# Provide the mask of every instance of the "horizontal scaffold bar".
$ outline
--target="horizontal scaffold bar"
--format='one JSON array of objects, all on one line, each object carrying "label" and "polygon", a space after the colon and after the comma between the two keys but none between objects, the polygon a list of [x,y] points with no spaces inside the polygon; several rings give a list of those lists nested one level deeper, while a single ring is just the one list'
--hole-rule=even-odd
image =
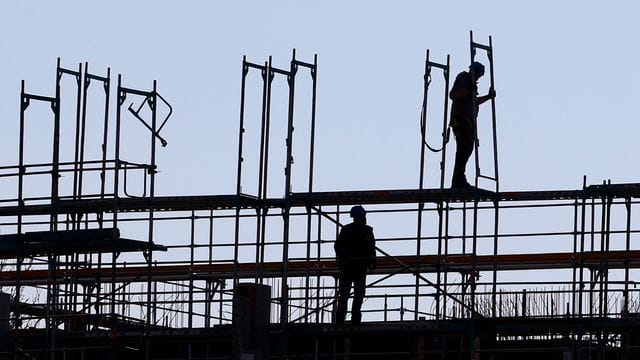
[{"label": "horizontal scaffold bar", "polygon": [[[491,271],[495,266],[497,270],[569,269],[580,266],[591,269],[598,269],[603,266],[610,270],[624,268],[626,262],[630,268],[640,268],[640,251],[611,251],[609,252],[586,252],[581,255],[572,253],[548,253],[489,255],[453,255],[441,256],[440,266],[442,271],[467,273],[473,270],[480,271]],[[232,279],[236,273],[238,278],[254,278],[259,271],[266,277],[279,277],[283,275],[283,262],[267,262],[261,265],[254,263],[221,263],[186,265],[155,265],[151,267],[151,275],[154,281],[175,281],[195,279]],[[435,255],[417,256],[378,257],[375,274],[410,274],[415,266],[420,263],[420,273],[431,273],[436,271],[439,256]],[[332,259],[322,260],[293,260],[288,263],[288,276],[338,276],[338,263]],[[57,269],[57,281],[65,282],[71,279],[89,284],[94,283],[102,279],[111,279],[113,269],[109,268]],[[19,276],[21,285],[45,285],[49,280],[49,271],[45,269],[39,270],[22,270],[19,275],[16,271],[4,271],[0,273],[0,286],[10,286],[15,284]],[[114,269],[116,282],[146,282],[147,266],[119,266]]]},{"label": "horizontal scaffold bar", "polygon": [[605,197],[618,198],[640,198],[640,183],[625,184],[593,185],[581,190],[515,191],[501,192],[497,193],[479,189],[429,189],[343,191],[302,193],[293,193],[288,199],[276,198],[260,200],[250,195],[217,195],[171,196],[69,200],[61,200],[55,204],[43,204],[19,206],[0,206],[0,216],[65,214],[107,212],[164,211],[186,211],[265,207],[272,208],[361,204],[400,204],[474,201],[485,202],[508,201],[541,201],[601,198]]}]

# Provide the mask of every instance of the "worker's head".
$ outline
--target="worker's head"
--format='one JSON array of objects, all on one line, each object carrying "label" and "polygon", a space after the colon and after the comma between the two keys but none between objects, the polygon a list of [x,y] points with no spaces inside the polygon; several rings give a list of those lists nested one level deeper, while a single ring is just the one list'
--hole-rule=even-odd
[{"label": "worker's head", "polygon": [[483,64],[479,62],[473,62],[469,67],[469,71],[470,73],[476,80],[483,76],[485,72],[485,68]]},{"label": "worker's head", "polygon": [[350,211],[350,215],[355,223],[365,223],[366,225],[366,213],[365,209],[361,206],[357,205],[352,207]]}]

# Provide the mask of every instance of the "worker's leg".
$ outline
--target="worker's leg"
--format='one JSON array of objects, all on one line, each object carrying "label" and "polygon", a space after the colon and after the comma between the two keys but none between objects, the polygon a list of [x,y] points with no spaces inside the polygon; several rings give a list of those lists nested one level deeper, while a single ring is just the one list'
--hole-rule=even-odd
[{"label": "worker's leg", "polygon": [[468,185],[465,174],[467,162],[473,152],[474,144],[474,136],[473,129],[469,126],[458,126],[455,131],[456,147],[456,151],[454,168],[452,180],[452,187],[463,187]]},{"label": "worker's leg", "polygon": [[353,279],[354,283],[354,297],[352,307],[352,323],[355,325],[360,325],[362,316],[361,313],[361,309],[366,289],[366,271],[363,271],[356,274]]},{"label": "worker's leg", "polygon": [[343,269],[341,269],[339,278],[339,282],[338,303],[336,314],[336,324],[342,324],[344,323],[347,311],[348,300],[350,295],[351,288],[351,284],[353,280],[351,272]]}]

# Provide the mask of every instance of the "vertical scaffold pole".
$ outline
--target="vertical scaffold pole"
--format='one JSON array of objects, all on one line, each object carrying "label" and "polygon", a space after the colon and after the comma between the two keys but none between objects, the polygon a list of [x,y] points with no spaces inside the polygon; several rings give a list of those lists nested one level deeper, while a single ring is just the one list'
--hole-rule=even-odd
[{"label": "vertical scaffold pole", "polygon": [[[117,103],[115,137],[114,162],[113,205],[112,214],[113,220],[114,238],[115,240],[116,231],[118,224],[119,192],[119,173],[122,165],[120,158],[120,147],[122,107],[126,98],[127,94],[122,87],[122,75],[118,73],[117,84]],[[115,241],[113,241],[111,261],[111,292],[110,297],[109,312],[111,319],[111,331],[116,332],[117,327],[115,303],[116,299],[115,295],[116,281],[116,268],[117,246]],[[117,345],[114,338],[110,351],[110,357],[112,360],[116,358]]]},{"label": "vertical scaffold pole", "polygon": [[472,263],[469,281],[470,281],[471,292],[470,295],[471,299],[471,303],[470,307],[474,312],[476,309],[476,293],[477,281],[479,277],[479,273],[477,269],[478,226],[478,222],[479,200],[476,195],[473,200],[472,221],[472,249],[471,251]]},{"label": "vertical scaffold pole", "polygon": [[[479,184],[479,178],[483,178],[494,181],[495,185],[495,192],[499,194],[499,178],[498,165],[496,113],[495,98],[491,98],[492,129],[493,151],[493,167],[494,169],[493,176],[487,176],[482,174],[480,164],[480,159],[478,150],[479,144],[477,132],[477,123],[474,127],[475,139],[474,145],[476,170],[474,186],[477,188]],[[493,259],[492,280],[492,294],[491,292],[492,303],[491,308],[492,316],[496,317],[497,271],[498,239],[499,221],[499,197],[497,196],[493,199],[494,211]],[[489,63],[490,89],[495,89],[492,37],[489,35],[489,44],[485,45],[474,42],[473,37],[473,31],[470,31],[470,46],[471,64],[475,61],[476,50],[480,49],[486,52]],[[477,218],[477,203],[474,207],[474,225]],[[474,229],[474,245],[475,243],[476,234]],[[475,251],[473,255],[475,258]]]},{"label": "vertical scaffold pole", "polygon": [[[74,153],[73,190],[73,199],[79,199],[79,187],[80,165],[80,150],[82,122],[83,104],[86,110],[86,96],[82,97],[82,92],[81,79],[80,75],[82,70],[82,64],[80,64],[76,77],[77,85],[77,105],[76,112],[75,135]],[[80,223],[80,219],[76,219],[72,225],[76,230]],[[62,70],[60,67],[58,71]],[[84,97],[85,101],[82,101]]]},{"label": "vertical scaffold pole", "polygon": [[579,197],[577,193],[573,203],[573,255],[574,257],[572,269],[572,277],[571,302],[572,306],[571,315],[575,317],[576,311],[576,307],[578,302],[576,297],[577,295],[577,275],[579,259],[578,248],[578,221]]},{"label": "vertical scaffold pole", "polygon": [[[78,182],[82,160],[80,158],[80,149],[82,122],[82,105],[86,96],[83,96],[82,75],[82,63],[78,63],[78,70],[76,71],[64,68],[60,65],[60,61],[58,58],[58,65],[57,69],[58,77],[57,85],[59,86],[63,75],[66,74],[73,76],[76,81],[76,113],[74,155],[73,172],[73,199],[79,199],[79,187]],[[77,291],[77,284],[72,284],[66,281],[64,284],[63,296],[61,308],[68,310],[72,310],[71,304],[75,302]],[[69,219],[71,219],[71,228],[75,230],[80,228],[82,216],[81,212],[67,215],[66,229],[69,230]],[[64,261],[66,269],[72,268],[77,270],[77,265],[68,265],[71,264],[77,264],[79,259],[79,253],[71,255],[66,255]]]},{"label": "vertical scaffold pole", "polygon": [[[147,339],[146,354],[147,359],[152,359],[152,354],[151,327],[156,324],[156,305],[153,298],[155,293],[152,288],[153,276],[152,278],[153,255],[154,219],[154,211],[151,207],[149,211],[148,228],[148,238],[146,258],[147,268],[147,308],[146,335]],[[151,96],[147,98],[151,111],[151,139],[150,170],[150,185],[149,196],[152,202],[155,196],[155,178],[157,170],[156,159],[157,112],[158,97],[157,88],[157,81],[154,80]]]},{"label": "vertical scaffold pole", "polygon": [[[445,254],[447,251],[447,240],[446,235],[443,239],[443,224],[445,215],[442,212],[447,211],[447,217],[449,212],[444,209],[449,205],[443,201],[437,203],[438,221],[438,239],[437,262],[436,303],[436,321],[440,318],[445,319],[446,313],[446,306],[442,307],[442,317],[440,313],[441,306],[440,305],[441,298],[446,302],[446,296],[442,297],[440,293],[442,288],[441,285],[442,268],[443,262],[442,255],[443,240],[445,243]],[[444,96],[443,126],[442,135],[442,156],[440,166],[441,177],[440,182],[440,188],[444,190],[446,154],[446,145],[448,141],[449,135],[447,131],[448,109],[448,103],[450,64],[450,55],[447,55],[446,65],[443,68],[443,74],[445,83]],[[445,285],[444,290],[446,293],[446,264],[445,267]]]},{"label": "vertical scaffold pole", "polygon": [[[449,113],[449,103],[448,98],[449,94],[450,68],[450,55],[447,55],[447,60],[443,72],[445,84],[444,97],[444,107],[442,133],[442,155],[440,165],[440,188],[445,189],[446,157],[446,144],[448,143],[450,134],[448,129]],[[441,253],[442,255],[442,246],[441,242],[444,241],[445,245],[445,257],[448,253],[448,237],[449,215],[449,202],[439,202],[438,206],[439,229],[438,230],[438,271],[442,263]],[[448,272],[446,264],[444,266],[444,292],[448,291],[447,288]],[[442,312],[441,318],[446,319],[446,310],[447,296],[443,297]],[[438,272],[437,292],[441,289],[440,280],[440,272]],[[440,295],[438,292],[437,301],[437,312],[440,308],[439,303]],[[444,222],[444,238],[443,235],[443,220]],[[439,314],[436,314],[436,319],[439,319]],[[443,210],[444,212],[444,220],[443,217]]]},{"label": "vertical scaffold pole", "polygon": [[[594,270],[590,268],[589,277],[589,291],[588,295],[589,299],[588,301],[589,305],[589,315],[591,318],[594,314],[594,309],[595,305],[594,298],[594,293],[595,281],[597,280],[594,276]],[[595,215],[595,197],[592,197],[590,207],[591,211],[590,222],[591,220],[590,233],[590,252],[594,253],[595,249],[595,221],[596,223]]]},{"label": "vertical scaffold pole", "polygon": [[[316,110],[316,83],[317,61],[317,53],[314,57],[314,61],[310,69],[312,84],[311,115],[309,159],[309,166],[308,185],[307,190],[309,194],[313,192],[314,161]],[[308,264],[310,264],[311,259],[312,239],[312,218],[311,207],[307,205],[306,210],[307,214],[306,235],[306,260]],[[310,265],[306,266],[305,281],[305,322],[309,322],[310,315],[309,311],[310,293]],[[320,311],[319,298],[316,302],[316,312]],[[316,279],[316,289],[320,280],[319,275]],[[317,260],[319,260],[320,251],[318,246]]]},{"label": "vertical scaffold pole", "polygon": [[[606,208],[607,206],[606,215],[605,234],[604,261],[604,272],[602,275],[603,289],[604,315],[605,317],[609,315],[609,271],[609,260],[611,225],[611,208],[613,204],[613,198],[610,194],[608,197],[607,195]],[[611,182],[609,179],[607,185],[611,186]]]},{"label": "vertical scaffold pole", "polygon": [[[98,78],[98,80],[101,80],[103,84],[103,89],[105,93],[104,120],[103,127],[103,139],[101,147],[102,159],[100,178],[101,189],[100,196],[103,200],[105,195],[106,179],[107,158],[108,148],[109,110],[110,87],[111,73],[110,68],[107,68],[107,73],[106,78]],[[85,80],[87,83],[86,87],[88,87],[88,81],[86,76]],[[100,222],[100,226],[102,226],[102,222]],[[88,73],[88,77],[91,78],[89,74]]]},{"label": "vertical scaffold pole", "polygon": [[[430,50],[427,49],[426,55],[424,79],[423,98],[420,120],[421,139],[420,154],[419,181],[419,190],[422,191],[425,186],[425,181],[426,149],[435,152],[442,151],[442,158],[440,164],[440,189],[444,188],[445,158],[445,149],[448,137],[446,131],[447,127],[449,76],[449,69],[450,57],[448,54],[446,65],[430,61]],[[428,145],[427,136],[428,99],[432,68],[442,69],[445,83],[444,86],[444,104],[442,141],[440,149],[434,149]],[[440,285],[441,271],[440,266],[442,250],[442,201],[438,205],[439,228],[438,245],[438,262],[436,265],[437,289],[435,298],[436,302],[436,319],[439,319],[440,305]],[[420,274],[421,261],[422,233],[422,222],[424,207],[424,202],[419,202],[417,212],[416,261],[416,274]],[[420,276],[416,276],[415,280],[414,303],[414,320],[419,319],[420,291]]]},{"label": "vertical scaffold pole", "polygon": [[[445,245],[444,250],[444,255],[446,258],[449,254],[449,239],[450,209],[449,204],[447,201],[444,205],[444,229],[443,240]],[[445,292],[448,292],[448,276],[449,272],[448,266],[445,262],[444,267],[444,283],[443,288]],[[447,315],[447,298],[446,295],[443,299],[443,306],[442,319],[445,320]]]},{"label": "vertical scaffold pole", "polygon": [[289,92],[288,102],[287,123],[287,135],[285,141],[286,146],[284,204],[282,211],[283,221],[283,250],[282,259],[281,310],[280,317],[281,327],[283,334],[281,348],[283,352],[286,347],[286,325],[290,319],[288,318],[289,312],[288,275],[290,228],[290,218],[292,187],[293,144],[294,128],[295,88],[295,82],[297,73],[299,66],[313,69],[315,65],[303,62],[296,59],[296,50],[293,48],[289,71],[272,68],[275,73],[286,75]]},{"label": "vertical scaffold pole", "polygon": [[[265,91],[263,101],[263,119],[262,132],[264,137],[263,148],[263,156],[261,156],[261,184],[262,188],[258,197],[261,202],[268,197],[268,179],[269,157],[270,139],[271,117],[271,106],[272,84],[275,75],[272,64],[272,57],[269,56],[268,61],[265,65],[265,70],[263,73],[264,89]],[[265,257],[266,239],[266,229],[267,217],[269,209],[260,203],[259,212],[257,223],[260,228],[260,232],[258,235],[259,248],[257,249],[260,255],[257,261],[260,265],[259,276],[261,283],[263,280],[263,266]]]},{"label": "vertical scaffold pole", "polygon": [[[60,57],[57,60],[56,87],[56,92],[55,99],[51,105],[54,112],[54,132],[52,158],[51,189],[51,202],[53,205],[57,204],[59,197],[59,180],[60,174],[59,170],[60,152],[60,107],[59,105],[61,93],[61,78],[63,73],[60,64]],[[51,218],[51,231],[57,230],[57,214],[52,213]]]},{"label": "vertical scaffold pole", "polygon": [[443,70],[444,79],[445,83],[444,100],[443,124],[442,131],[442,154],[440,166],[441,175],[440,182],[440,188],[444,190],[445,184],[446,160],[446,144],[448,143],[450,134],[448,129],[449,115],[449,103],[448,98],[449,94],[450,70],[450,55],[447,55],[447,59],[446,64]]},{"label": "vertical scaffold pole", "polygon": [[[243,56],[242,67],[241,93],[240,104],[240,113],[238,137],[237,177],[236,197],[238,202],[235,207],[234,245],[234,273],[233,280],[234,288],[238,281],[237,276],[238,255],[240,223],[240,214],[241,208],[239,202],[242,191],[242,167],[244,159],[243,158],[243,144],[245,129],[244,124],[245,108],[246,79],[249,69],[249,64],[246,60],[246,56]],[[222,298],[221,300],[220,306],[222,306]]]},{"label": "vertical scaffold pole", "polygon": [[265,240],[267,208],[261,206],[261,202],[267,197],[268,160],[270,127],[270,111],[271,85],[273,78],[271,67],[272,61],[269,55],[269,60],[264,63],[264,67],[260,69],[263,83],[260,135],[260,144],[258,178],[258,197],[259,203],[256,209],[257,214],[256,219],[256,260],[257,269],[255,282],[262,282],[263,274],[264,244]]},{"label": "vertical scaffold pole", "polygon": [[[608,205],[608,198],[606,195],[602,195],[601,200],[602,205],[600,231],[599,265],[597,273],[598,289],[598,314],[600,317],[605,316],[605,309],[604,311],[605,302],[604,283],[604,274],[606,270],[605,266],[606,230],[609,206]],[[603,187],[607,183],[603,182]]]},{"label": "vertical scaffold pole", "polygon": [[[60,111],[61,79],[62,75],[60,63],[60,58],[57,59],[56,82],[56,88],[55,99],[51,102],[51,106],[54,113],[54,130],[52,160],[51,185],[51,203],[53,207],[51,212],[50,221],[50,231],[56,231],[58,227],[58,216],[56,211],[59,198],[59,175],[60,143]],[[58,285],[56,280],[57,256],[50,253],[48,257],[49,279],[47,289],[47,307],[46,311],[47,343],[46,359],[55,359],[56,337],[56,324],[53,315],[57,307],[58,289]]]},{"label": "vertical scaffold pole", "polygon": [[[188,301],[188,317],[187,321],[189,330],[193,328],[194,305],[194,272],[190,270],[189,274]],[[190,219],[190,240],[189,249],[190,253],[189,260],[190,267],[193,269],[195,264],[195,232],[196,214],[192,209]]]},{"label": "vertical scaffold pole", "polygon": [[[100,176],[100,199],[105,199],[108,143],[109,117],[110,86],[111,76],[110,68],[107,68],[107,72],[106,77],[99,77],[86,72],[87,66],[85,68],[85,94],[87,94],[88,88],[91,80],[94,79],[102,82],[102,86],[105,93],[103,124],[103,134],[101,148],[102,158]],[[95,288],[96,294],[95,311],[97,315],[101,312],[100,301],[102,289],[102,280],[101,275],[98,274]],[[104,225],[103,219],[104,215],[104,211],[98,214],[98,225],[101,230]],[[99,253],[97,256],[97,267],[99,270],[102,266],[102,258],[103,254]],[[117,167],[114,163],[114,177],[117,172]]]},{"label": "vertical scaffold pole", "polygon": [[585,285],[584,280],[584,263],[585,241],[586,213],[586,197],[585,193],[586,185],[586,175],[583,178],[583,185],[581,195],[581,216],[580,239],[580,245],[578,261],[579,274],[578,295],[578,317],[581,318],[583,314],[583,307],[584,289]]},{"label": "vertical scaffold pole", "polygon": [[[429,49],[427,49],[426,56],[425,66],[423,98],[420,121],[421,131],[420,157],[419,180],[419,190],[423,190],[424,184],[425,151],[426,137],[426,126],[429,83],[430,85],[431,68],[429,58]],[[422,218],[424,206],[423,202],[418,203],[417,216],[417,225],[416,248],[416,274],[420,274],[420,262],[422,235]],[[420,295],[420,277],[416,275],[415,278],[414,303],[414,320],[418,319]]]},{"label": "vertical scaffold pole", "polygon": [[[498,154],[497,149],[497,132],[496,123],[497,125],[496,115],[495,98],[491,98],[492,122],[493,157],[493,163],[494,172],[493,176],[489,176],[485,175],[481,172],[479,152],[478,151],[479,143],[477,133],[477,124],[474,124],[475,134],[475,145],[474,143],[476,175],[475,176],[475,186],[478,187],[478,179],[482,178],[494,181],[495,183],[495,192],[499,192]],[[476,50],[480,49],[486,52],[489,64],[490,87],[495,88],[493,57],[492,37],[489,35],[489,46],[474,42],[473,37],[473,31],[470,31],[470,47],[471,63],[475,62]]]},{"label": "vertical scaffold pole", "polygon": [[26,96],[25,91],[25,82],[23,79],[21,82],[20,109],[19,130],[19,148],[18,171],[18,195],[17,199],[18,203],[17,230],[19,244],[16,262],[16,291],[14,300],[14,315],[15,319],[14,323],[14,327],[16,331],[21,327],[21,311],[20,307],[21,289],[21,276],[23,257],[22,220],[22,215],[24,207],[23,190],[24,175],[25,171],[24,164],[24,139],[25,117],[25,112],[29,104],[29,100]]},{"label": "vertical scaffold pole", "polygon": [[280,324],[281,328],[280,349],[280,357],[284,359],[285,357],[287,345],[287,324],[289,319],[288,268],[290,226],[291,188],[292,155],[294,123],[295,78],[298,66],[296,62],[296,52],[293,48],[289,74],[287,76],[287,81],[289,89],[289,93],[287,123],[287,136],[285,142],[286,146],[285,169],[285,177],[284,206],[282,210],[283,224],[283,251],[282,255],[281,288],[281,301]]},{"label": "vertical scaffold pole", "polygon": [[[24,81],[22,81],[21,98],[19,161],[18,194],[18,228],[20,244],[17,257],[17,274],[20,279],[21,264],[24,258],[23,250],[22,225],[22,214],[24,207],[24,177],[27,173],[24,163],[25,133],[25,112],[31,100],[35,100],[49,103],[50,107],[54,114],[53,158],[51,165],[51,194],[50,198],[52,207],[50,214],[50,231],[56,231],[58,222],[57,210],[58,200],[59,161],[60,105],[60,60],[58,57],[56,73],[56,97],[49,97],[25,93]],[[56,269],[56,256],[49,252],[48,257],[48,280],[46,290],[45,325],[47,334],[43,351],[45,358],[49,359],[55,357],[55,323],[56,319],[52,317],[53,310],[56,306],[58,297],[57,284],[55,273]],[[15,301],[19,302],[21,292],[18,278]],[[16,318],[16,327],[20,327],[20,311],[18,308]]]},{"label": "vertical scaffold pole", "polygon": [[622,313],[626,316],[629,312],[629,292],[630,252],[631,230],[631,221],[632,205],[630,196],[625,198],[626,218],[625,245],[625,250],[624,273],[625,278],[624,285],[624,301]]}]

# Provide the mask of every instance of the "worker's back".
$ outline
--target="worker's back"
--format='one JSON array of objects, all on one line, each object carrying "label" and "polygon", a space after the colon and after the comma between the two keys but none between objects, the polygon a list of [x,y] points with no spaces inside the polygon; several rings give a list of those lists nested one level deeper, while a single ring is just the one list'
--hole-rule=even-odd
[{"label": "worker's back", "polygon": [[375,242],[372,227],[364,224],[350,223],[342,228],[334,246],[338,260],[340,261],[342,267],[346,267],[355,269],[360,267],[363,271],[375,260]]}]

